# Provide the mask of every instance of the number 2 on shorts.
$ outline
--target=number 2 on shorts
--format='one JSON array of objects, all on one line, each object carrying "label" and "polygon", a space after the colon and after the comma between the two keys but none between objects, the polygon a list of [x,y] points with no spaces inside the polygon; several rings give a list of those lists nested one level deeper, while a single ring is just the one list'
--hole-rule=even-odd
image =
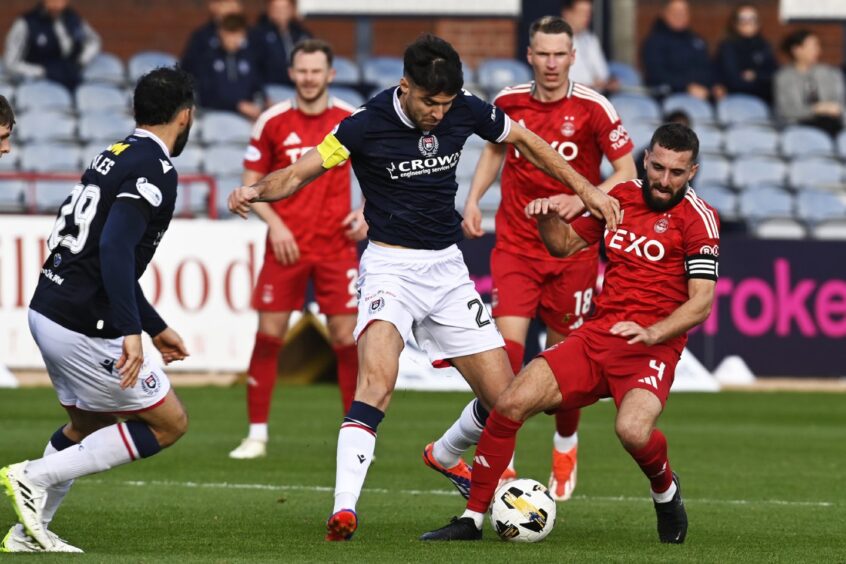
[{"label": "number 2 on shorts", "polygon": [[476,316],[475,320],[479,328],[489,325],[491,322],[489,315],[487,319],[482,319],[483,312],[487,313],[484,305],[480,299],[474,299],[468,302],[467,307],[472,310],[475,306],[477,308],[476,312]]}]

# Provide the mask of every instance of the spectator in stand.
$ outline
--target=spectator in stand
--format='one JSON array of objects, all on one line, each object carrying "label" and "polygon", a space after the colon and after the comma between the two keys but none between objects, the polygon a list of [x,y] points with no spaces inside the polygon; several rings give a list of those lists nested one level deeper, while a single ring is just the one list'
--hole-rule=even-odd
[{"label": "spectator in stand", "polygon": [[191,34],[185,49],[181,62],[181,67],[188,72],[196,75],[199,67],[210,50],[217,50],[220,46],[220,41],[218,35],[218,26],[220,22],[226,15],[234,13],[241,13],[243,9],[240,0],[208,0],[208,7],[210,20],[198,28]]},{"label": "spectator in stand", "polygon": [[570,70],[570,79],[600,91],[615,91],[619,89],[619,83],[611,78],[605,56],[598,38],[590,29],[593,4],[592,0],[566,0],[563,4],[561,16],[571,27],[573,31],[573,43],[575,58]]},{"label": "spectator in stand", "polygon": [[687,0],[666,0],[660,18],[656,20],[650,33],[645,40],[642,52],[645,83],[662,95],[673,93],[685,92],[699,99],[707,99],[712,85],[712,74],[707,45],[704,39],[690,29],[690,10]]},{"label": "spectator in stand", "polygon": [[264,84],[292,84],[287,70],[291,62],[290,57],[295,45],[303,39],[311,38],[312,34],[305,28],[297,17],[296,4],[295,0],[266,0],[266,12],[260,16],[258,21],[250,32],[250,42],[260,65],[259,72]]},{"label": "spectator in stand", "polygon": [[247,38],[247,19],[242,13],[232,13],[223,17],[218,26],[217,34],[220,45],[202,58],[195,73],[196,86],[199,105],[203,108],[208,109],[237,112],[251,120],[256,120],[264,108],[256,102],[262,97],[262,83]]},{"label": "spectator in stand", "polygon": [[714,88],[715,97],[720,98],[729,93],[742,93],[759,97],[768,103],[772,103],[772,80],[778,66],[772,47],[762,35],[758,12],[755,6],[750,4],[740,4],[733,11],[727,30],[727,37],[719,46],[715,59],[715,77],[717,84]]},{"label": "spectator in stand", "polygon": [[777,116],[787,123],[796,123],[814,126],[824,130],[833,136],[842,129],[845,98],[844,78],[842,73],[834,67],[819,63],[821,48],[819,38],[809,30],[798,30],[787,36],[782,43],[782,49],[788,55],[792,62],[779,69],[775,76],[774,97]]},{"label": "spectator in stand", "polygon": [[9,73],[19,78],[45,78],[62,84],[70,90],[74,90],[81,80],[83,67],[87,64],[101,51],[101,38],[83,18],[69,6],[70,0],[44,0],[31,10],[23,14],[15,20],[6,37],[4,61]]}]

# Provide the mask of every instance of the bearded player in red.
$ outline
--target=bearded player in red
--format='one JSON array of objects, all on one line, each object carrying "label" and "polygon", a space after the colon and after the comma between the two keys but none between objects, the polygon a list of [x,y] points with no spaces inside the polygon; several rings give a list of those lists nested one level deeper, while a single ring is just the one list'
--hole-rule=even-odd
[{"label": "bearded player in red", "polygon": [[[582,201],[568,188],[553,180],[534,167],[512,147],[487,143],[479,160],[464,210],[463,230],[466,237],[477,238],[483,235],[479,201],[495,180],[502,167],[502,200],[496,216],[496,244],[491,256],[491,269],[493,280],[493,315],[506,343],[506,351],[515,375],[523,364],[525,341],[531,320],[538,315],[547,327],[546,348],[557,344],[583,323],[590,312],[598,271],[598,244],[594,244],[568,258],[553,258],[544,246],[534,222],[525,217],[524,207],[535,198],[549,197],[557,206],[562,218],[570,222],[584,211]],[[529,29],[530,41],[527,58],[533,69],[534,81],[502,90],[494,101],[509,117],[540,136],[563,156],[582,175],[606,193],[620,182],[636,177],[636,168],[632,157],[633,145],[613,106],[604,96],[585,86],[569,81],[569,69],[578,55],[573,48],[573,31],[561,17],[545,16],[534,22]],[[549,487],[552,498],[561,501],[570,499],[576,484],[579,409],[557,412]],[[458,448],[451,448],[448,431],[443,438],[427,447],[423,460],[429,465],[458,471],[453,465],[462,466],[468,475],[470,470],[459,459]],[[601,184],[600,166],[604,154],[615,171]],[[504,482],[517,476],[510,464],[503,475]]]},{"label": "bearded player in red", "polygon": [[545,197],[528,203],[525,215],[535,219],[545,245],[554,256],[569,256],[604,238],[609,262],[602,293],[598,296],[596,314],[563,342],[543,352],[522,371],[499,398],[489,416],[474,457],[470,494],[465,513],[443,528],[424,534],[422,540],[481,540],[481,525],[499,480],[514,452],[516,435],[526,419],[540,412],[585,407],[604,397],[612,397],[617,407],[615,430],[620,441],[650,481],[660,542],[683,543],[688,524],[678,480],[669,463],[666,438],[656,426],[673,382],[675,369],[687,339],[687,332],[709,316],[718,274],[719,220],[716,212],[693,192],[688,183],[697,171],[698,140],[694,132],[681,124],[665,124],[656,130],[643,159],[647,178],[620,183],[608,193],[620,202],[624,218],[615,231],[607,230],[603,222],[583,216],[568,224],[560,219],[558,204]]},{"label": "bearded player in red", "polygon": [[[360,210],[351,211],[350,166],[346,164],[330,171],[312,184],[311,189],[283,201],[254,204],[253,209],[268,226],[264,263],[253,296],[253,307],[259,311],[259,325],[248,371],[247,405],[250,424],[248,437],[228,456],[238,459],[256,458],[266,454],[269,409],[277,374],[277,361],[287,330],[291,313],[303,308],[308,279],[312,280],[320,311],[327,316],[330,339],[337,358],[338,378],[344,410],[348,410],[353,399],[357,377],[357,352],[353,338],[357,309],[355,282],[358,276],[358,262],[355,242],[366,237],[367,227]],[[244,162],[243,185],[252,185],[267,174],[290,165],[315,146],[341,121],[355,111],[351,106],[329,95],[328,86],[334,76],[332,48],[323,40],[309,39],[295,45],[289,72],[296,91],[295,98],[275,105],[262,114],[256,122]]]}]

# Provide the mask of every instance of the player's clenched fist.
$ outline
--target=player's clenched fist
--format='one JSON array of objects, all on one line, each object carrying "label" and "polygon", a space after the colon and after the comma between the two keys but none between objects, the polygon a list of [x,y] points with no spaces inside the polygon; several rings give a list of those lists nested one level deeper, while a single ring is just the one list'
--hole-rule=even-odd
[{"label": "player's clenched fist", "polygon": [[548,198],[539,198],[530,202],[525,209],[526,216],[529,218],[535,218],[539,220],[558,218],[559,207],[557,203]]},{"label": "player's clenched fist", "polygon": [[622,220],[622,216],[619,201],[598,189],[594,189],[588,191],[582,198],[588,210],[596,217],[604,220],[608,229],[612,231],[616,230],[618,225]]},{"label": "player's clenched fist", "polygon": [[246,219],[249,213],[251,203],[258,199],[259,195],[256,189],[252,187],[245,187],[243,186],[236,189],[229,195],[228,202],[228,206],[230,211]]}]

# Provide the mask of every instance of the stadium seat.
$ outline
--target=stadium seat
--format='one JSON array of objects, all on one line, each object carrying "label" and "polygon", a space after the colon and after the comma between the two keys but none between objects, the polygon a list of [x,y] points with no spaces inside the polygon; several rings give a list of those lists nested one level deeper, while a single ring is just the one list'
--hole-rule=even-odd
[{"label": "stadium seat", "polygon": [[655,130],[654,125],[642,122],[635,122],[631,123],[623,123],[629,133],[635,148],[635,158],[642,158],[642,149],[646,148]]},{"label": "stadium seat", "polygon": [[80,149],[74,144],[63,144],[48,142],[50,143],[34,143],[27,145],[26,150],[21,152],[20,170],[24,171],[39,172],[57,172],[76,173],[80,172]]},{"label": "stadium seat", "polygon": [[477,135],[473,134],[466,141],[464,146],[464,150],[471,148],[477,148],[480,150],[484,147],[487,141]]},{"label": "stadium seat", "polygon": [[56,213],[71,192],[76,182],[72,180],[64,180],[42,179],[34,182],[34,199],[33,203],[36,212],[52,214]]},{"label": "stadium seat", "polygon": [[125,114],[116,112],[108,113],[93,112],[80,115],[79,121],[79,138],[83,141],[89,143],[97,141],[106,144],[118,141],[123,139],[134,131],[135,125],[134,120]]},{"label": "stadium seat", "polygon": [[694,128],[699,140],[700,148],[700,152],[720,153],[723,149],[723,133],[719,128],[708,125],[699,125]]},{"label": "stadium seat", "polygon": [[465,180],[468,181],[473,177],[479,158],[481,154],[481,150],[471,147],[464,147],[456,168],[456,177],[460,183]]},{"label": "stadium seat", "polygon": [[740,124],[770,123],[770,111],[767,105],[761,99],[754,96],[742,94],[730,94],[717,102],[716,110],[719,123],[725,126],[730,126]]},{"label": "stadium seat", "polygon": [[634,94],[620,94],[612,96],[610,100],[622,120],[623,124],[627,126],[634,122],[644,122],[657,123],[661,121],[661,110],[659,105],[649,96]]},{"label": "stadium seat", "polygon": [[200,173],[202,170],[204,156],[203,151],[197,144],[189,143],[178,157],[173,157],[172,161],[179,174],[193,174]]},{"label": "stadium seat", "polygon": [[795,220],[787,218],[773,218],[754,222],[750,222],[751,231],[756,237],[766,239],[804,239],[807,235],[807,230],[802,224]]},{"label": "stadium seat", "polygon": [[635,67],[626,63],[618,61],[609,61],[608,65],[610,76],[618,80],[623,90],[629,90],[643,88],[643,83],[640,74]]},{"label": "stadium seat", "polygon": [[822,222],[812,226],[811,233],[814,238],[824,240],[846,240],[846,220],[842,219],[832,220]]},{"label": "stadium seat", "polygon": [[842,159],[846,160],[846,130],[843,130],[838,136],[836,141],[837,149],[838,156]]},{"label": "stadium seat", "polygon": [[843,183],[843,169],[838,160],[816,157],[796,159],[790,163],[788,174],[788,182],[791,187],[798,189],[805,187],[840,187]]},{"label": "stadium seat", "polygon": [[218,219],[229,219],[240,218],[236,214],[232,214],[228,208],[228,196],[232,191],[241,185],[240,171],[238,174],[223,175],[215,177],[216,185],[216,203]]},{"label": "stadium seat", "polygon": [[269,103],[274,104],[287,100],[295,98],[295,91],[293,87],[287,85],[275,84],[268,84],[264,86],[264,91]]},{"label": "stadium seat", "polygon": [[126,71],[123,62],[116,55],[109,53],[99,53],[83,70],[83,80],[86,82],[103,82],[118,85],[123,85],[126,81]]},{"label": "stadium seat", "polygon": [[611,176],[614,173],[613,166],[604,155],[600,164],[600,177],[604,180]]},{"label": "stadium seat", "polygon": [[75,94],[77,110],[81,113],[92,112],[128,112],[130,108],[130,99],[125,90],[114,85],[93,83],[94,84],[83,84],[78,87]]},{"label": "stadium seat", "polygon": [[12,143],[11,152],[5,155],[0,158],[0,172],[13,172],[17,170],[18,166],[21,148],[14,143]]},{"label": "stadium seat", "polygon": [[486,91],[491,97],[505,87],[527,82],[532,79],[532,73],[528,66],[524,63],[513,59],[500,59],[494,58],[482,61],[478,67],[477,72],[477,81],[480,87]]},{"label": "stadium seat", "polygon": [[243,154],[243,150],[249,142],[252,126],[248,120],[236,114],[227,112],[213,112],[205,112],[202,119],[201,137],[204,144],[222,144],[229,143],[238,145],[241,149]]},{"label": "stadium seat", "polygon": [[773,156],[778,154],[779,136],[773,129],[760,127],[752,125],[737,125],[726,129],[724,136],[724,145],[726,153],[733,156],[764,155]]},{"label": "stadium seat", "polygon": [[[479,202],[480,210],[484,213],[492,214],[498,209],[501,199],[501,188],[499,183],[494,183],[482,197]],[[462,203],[462,209],[463,207],[463,202]]]},{"label": "stadium seat", "polygon": [[846,219],[846,205],[842,198],[833,193],[820,190],[806,189],[797,193],[796,198],[797,217],[811,224],[816,224],[824,221],[840,219]]},{"label": "stadium seat", "polygon": [[174,210],[174,214],[181,217],[207,216],[209,211],[209,185],[203,182],[184,182],[180,181],[177,191],[177,196]]},{"label": "stadium seat", "polygon": [[22,113],[32,110],[71,112],[73,108],[71,95],[65,87],[57,83],[45,80],[22,82],[18,87],[15,94],[15,111]]},{"label": "stadium seat", "polygon": [[357,64],[353,61],[345,57],[335,56],[333,63],[333,67],[335,71],[335,76],[333,84],[342,85],[357,85],[361,79],[361,74]]},{"label": "stadium seat", "polygon": [[695,190],[696,194],[703,199],[709,204],[716,208],[722,220],[730,221],[738,219],[738,213],[737,211],[738,203],[736,194],[726,187],[718,184],[701,184],[697,183]]},{"label": "stadium seat", "polygon": [[686,94],[672,94],[665,99],[662,106],[664,115],[680,110],[685,112],[690,118],[694,127],[704,123],[714,123],[714,110],[710,103]]},{"label": "stadium seat", "polygon": [[9,83],[0,80],[0,95],[3,95],[8,101],[14,105],[15,100],[16,90],[15,86]]},{"label": "stadium seat", "polygon": [[700,165],[698,171],[693,180],[694,185],[728,185],[731,174],[731,163],[721,155],[711,154],[701,154],[699,160]]},{"label": "stadium seat", "polygon": [[330,94],[340,99],[350,105],[357,108],[363,105],[365,101],[362,95],[356,90],[352,88],[340,86],[334,86],[330,88]]},{"label": "stadium seat", "polygon": [[403,63],[402,59],[395,57],[371,57],[365,61],[362,67],[362,77],[364,82],[377,85],[383,89],[398,84],[400,79],[403,75]]},{"label": "stadium seat", "polygon": [[786,165],[782,160],[770,157],[752,156],[737,159],[732,166],[732,185],[739,190],[744,190],[750,187],[767,184],[772,185],[783,186],[786,175]]},{"label": "stadium seat", "polygon": [[750,188],[739,195],[739,208],[741,216],[752,221],[775,218],[793,218],[793,198],[790,193],[773,186],[761,186]]},{"label": "stadium seat", "polygon": [[26,210],[26,202],[27,182],[16,179],[0,179],[0,212],[11,213],[19,213]]},{"label": "stadium seat", "polygon": [[830,157],[834,155],[834,145],[831,137],[819,129],[813,127],[803,126],[791,126],[783,130],[781,134],[781,152],[787,158],[791,158],[811,156],[819,156]]},{"label": "stadium seat", "polygon": [[156,51],[142,51],[132,56],[129,61],[128,66],[129,79],[132,84],[136,83],[141,76],[154,69],[160,67],[170,67],[178,63],[177,59],[172,54]]},{"label": "stadium seat", "polygon": [[362,205],[363,196],[361,190],[360,184],[355,174],[351,172],[351,205],[352,209],[356,209]]},{"label": "stadium seat", "polygon": [[77,122],[75,118],[69,114],[50,111],[30,111],[16,116],[16,123],[15,134],[21,142],[28,143],[38,141],[74,141],[76,137]]},{"label": "stadium seat", "polygon": [[219,176],[231,176],[240,175],[243,169],[244,148],[231,145],[214,145],[207,148],[204,155],[204,170],[209,174]]}]

